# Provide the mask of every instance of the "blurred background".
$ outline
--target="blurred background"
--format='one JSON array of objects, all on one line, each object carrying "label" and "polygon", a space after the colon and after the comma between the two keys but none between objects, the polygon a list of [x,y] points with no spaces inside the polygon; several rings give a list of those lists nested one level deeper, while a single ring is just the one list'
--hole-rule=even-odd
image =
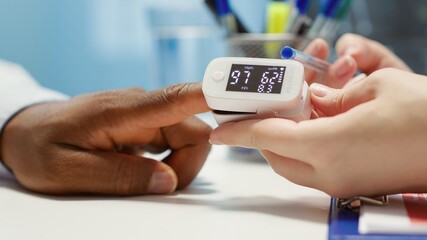
[{"label": "blurred background", "polygon": [[[202,80],[205,67],[211,59],[229,54],[224,28],[219,26],[212,13],[202,0],[182,0],[178,1],[152,0],[0,0],[0,58],[21,64],[43,85],[63,92],[72,96],[83,93],[104,90],[139,86],[150,90],[178,82],[198,81]],[[346,17],[341,23],[337,35],[347,32],[358,33],[384,43],[402,58],[418,73],[427,73],[427,0],[408,1],[402,0],[354,0]],[[267,0],[238,0],[231,0],[230,3],[236,14],[250,33],[262,33],[264,28],[265,11]]]}]

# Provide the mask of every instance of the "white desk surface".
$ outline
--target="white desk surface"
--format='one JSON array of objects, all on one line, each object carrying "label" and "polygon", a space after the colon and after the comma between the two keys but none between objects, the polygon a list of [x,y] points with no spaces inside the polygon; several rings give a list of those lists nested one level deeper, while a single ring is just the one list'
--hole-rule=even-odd
[{"label": "white desk surface", "polygon": [[215,145],[203,169],[196,179],[187,189],[168,196],[146,196],[122,198],[118,197],[59,197],[36,194],[25,191],[12,179],[0,178],[0,239],[62,240],[75,239],[100,239],[104,240],[115,239],[264,239],[327,239],[327,223],[330,197],[323,193],[296,185],[275,174],[263,160],[239,159],[230,155],[227,147]]}]

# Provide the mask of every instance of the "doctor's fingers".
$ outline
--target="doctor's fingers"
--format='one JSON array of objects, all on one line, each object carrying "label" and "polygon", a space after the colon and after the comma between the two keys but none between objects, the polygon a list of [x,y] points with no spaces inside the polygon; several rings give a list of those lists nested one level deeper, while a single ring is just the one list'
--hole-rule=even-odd
[{"label": "doctor's fingers", "polygon": [[312,103],[314,108],[327,116],[334,116],[338,114],[343,113],[357,106],[375,99],[380,93],[384,87],[383,86],[387,84],[389,76],[393,74],[396,75],[398,70],[388,69],[383,69],[376,72],[365,78],[360,79],[356,82],[341,89],[333,89],[323,85],[315,83],[310,86]]},{"label": "doctor's fingers", "polygon": [[[329,55],[329,48],[327,42],[324,40],[319,38],[312,41],[311,41],[309,45],[304,49],[304,53],[323,60],[327,59]],[[305,79],[309,84],[315,81],[318,75],[316,71],[304,67],[305,69]]]},{"label": "doctor's fingers", "polygon": [[359,69],[364,73],[369,74],[373,72],[382,68],[392,67],[407,71],[411,71],[411,69],[398,57],[392,52],[383,45],[375,41],[366,38],[359,35],[349,33],[344,35],[337,41],[336,48],[337,52],[339,56],[343,56],[348,55],[352,56],[355,60]]},{"label": "doctor's fingers", "polygon": [[314,187],[315,169],[311,165],[297,159],[293,159],[282,156],[274,153],[267,150],[260,150],[261,153],[272,168],[276,173],[294,183],[305,186],[310,187]]},{"label": "doctor's fingers", "polygon": [[279,155],[289,158],[296,159],[309,163],[315,159],[319,154],[323,156],[323,151],[327,152],[336,139],[334,135],[334,126],[335,122],[330,119],[317,119],[296,123],[290,120],[275,118],[260,120],[252,120],[230,123],[225,124],[217,128],[211,133],[210,140],[212,144],[222,144],[236,146],[240,146],[270,151]]},{"label": "doctor's fingers", "polygon": [[[357,65],[354,59],[349,55],[345,55],[338,58],[335,62],[331,63],[330,67],[326,71],[322,73],[318,73],[305,67],[305,77],[307,82],[311,83],[316,81],[327,85],[331,87],[340,88],[344,86],[348,80],[350,80],[357,70]],[[308,54],[323,60],[327,59],[329,52],[329,48],[327,44],[324,40],[320,39],[316,39],[308,46],[304,52]]]}]

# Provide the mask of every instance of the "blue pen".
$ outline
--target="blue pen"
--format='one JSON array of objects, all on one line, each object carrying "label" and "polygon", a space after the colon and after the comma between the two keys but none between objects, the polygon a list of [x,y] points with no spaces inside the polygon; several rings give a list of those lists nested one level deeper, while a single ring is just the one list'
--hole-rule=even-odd
[{"label": "blue pen", "polygon": [[329,3],[327,0],[324,8],[324,13],[325,17],[329,19],[334,18],[338,8],[341,2],[341,0],[329,0]]},{"label": "blue pen", "polygon": [[327,19],[334,17],[334,15],[340,2],[340,0],[323,0],[321,3],[321,9],[320,14],[318,14],[313,24],[308,33],[308,37],[311,39],[316,38],[319,33],[319,32],[323,26]]},{"label": "blue pen", "polygon": [[[217,13],[216,0],[204,0],[204,2],[208,8],[212,13],[214,16],[216,21],[220,24],[222,24],[221,20]],[[244,25],[240,20],[238,16],[234,13],[234,16],[236,20],[237,30],[240,33],[247,33],[248,31]]]},{"label": "blue pen", "polygon": [[294,49],[288,46],[285,46],[281,51],[281,55],[283,59],[289,60],[293,60],[297,61],[301,63],[306,67],[319,73],[322,74],[328,69],[331,64],[328,62],[315,57],[311,56],[300,51]]},{"label": "blue pen", "polygon": [[229,35],[231,35],[237,32],[237,24],[236,19],[232,11],[228,0],[215,0],[217,11],[217,13],[220,19],[222,25],[226,27],[227,33]]},{"label": "blue pen", "polygon": [[335,13],[340,2],[340,0],[322,0],[324,1],[320,1],[320,11],[317,15],[314,22],[308,31],[306,39],[303,42],[300,46],[301,49],[305,48],[309,43],[312,40],[319,36],[320,31],[324,25],[327,20],[328,19],[334,16]]},{"label": "blue pen", "polygon": [[342,21],[351,6],[352,1],[350,0],[341,0],[339,7],[335,10],[335,12],[334,17],[328,18],[325,22],[323,26],[320,30],[319,33],[319,37],[323,38],[329,42],[331,42],[335,36],[339,26],[339,22]]},{"label": "blue pen", "polygon": [[287,30],[287,32],[290,32],[295,34],[299,32],[300,29],[307,17],[308,16],[306,16],[310,6],[311,6],[312,0],[296,0],[294,9],[292,12],[291,19],[292,19],[289,23]]},{"label": "blue pen", "polygon": [[296,2],[296,6],[298,9],[300,14],[305,14],[307,13],[312,1],[310,0],[297,0]]}]

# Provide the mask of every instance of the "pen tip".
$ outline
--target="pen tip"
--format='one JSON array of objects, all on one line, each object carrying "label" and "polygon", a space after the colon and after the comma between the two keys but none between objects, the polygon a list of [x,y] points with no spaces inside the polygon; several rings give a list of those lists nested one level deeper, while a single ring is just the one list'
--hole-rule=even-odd
[{"label": "pen tip", "polygon": [[281,55],[283,59],[293,59],[295,55],[295,51],[290,47],[289,46],[285,46],[281,51]]}]

